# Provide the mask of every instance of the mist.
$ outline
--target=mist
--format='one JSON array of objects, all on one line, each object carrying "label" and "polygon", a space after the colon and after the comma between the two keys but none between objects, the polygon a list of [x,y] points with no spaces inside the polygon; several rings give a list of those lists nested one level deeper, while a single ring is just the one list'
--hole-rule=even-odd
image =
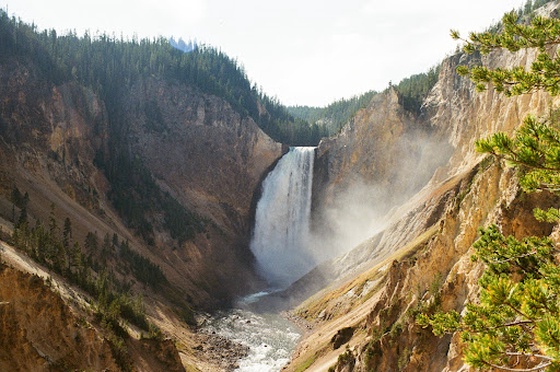
[{"label": "mist", "polygon": [[325,261],[345,253],[361,243],[361,242],[382,230],[385,224],[384,217],[387,207],[383,201],[383,194],[377,186],[369,185],[361,179],[356,181],[346,189],[338,193],[334,202],[328,205],[322,206],[321,210],[315,211],[320,217],[313,222],[313,228],[310,234],[309,245],[316,265],[320,264]]},{"label": "mist", "polygon": [[[436,134],[430,131],[420,131],[416,129],[408,133],[404,133],[398,141],[387,151],[388,157],[376,161],[392,163],[387,172],[378,175],[353,173],[342,182],[333,186],[332,181],[313,187],[321,194],[314,197],[309,245],[309,249],[317,266],[345,254],[387,228],[391,212],[406,202],[429,183],[438,169],[447,163],[452,153],[452,146],[439,138]],[[345,144],[337,144],[340,148]],[[322,172],[319,168],[315,172]]]}]

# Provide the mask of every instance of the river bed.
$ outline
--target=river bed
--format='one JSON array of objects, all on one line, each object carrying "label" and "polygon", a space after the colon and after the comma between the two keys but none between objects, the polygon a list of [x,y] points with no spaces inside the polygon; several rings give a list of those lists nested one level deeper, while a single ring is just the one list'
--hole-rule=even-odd
[{"label": "river bed", "polygon": [[280,371],[289,361],[292,353],[296,346],[301,334],[300,330],[291,322],[280,314],[274,312],[254,311],[244,308],[236,308],[220,314],[216,314],[203,328],[202,332],[218,335],[248,347],[249,351],[247,356],[241,359],[237,363],[239,367],[236,371],[247,372],[271,372]]}]

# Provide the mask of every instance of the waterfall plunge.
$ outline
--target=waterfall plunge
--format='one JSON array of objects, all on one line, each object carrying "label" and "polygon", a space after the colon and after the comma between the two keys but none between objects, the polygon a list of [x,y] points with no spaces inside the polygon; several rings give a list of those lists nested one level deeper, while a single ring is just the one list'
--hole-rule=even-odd
[{"label": "waterfall plunge", "polygon": [[282,157],[272,172],[268,174],[262,185],[262,194],[257,206],[254,232],[250,247],[257,260],[258,268],[262,276],[266,278],[270,286],[277,289],[282,289],[288,286],[310,270],[314,265],[313,258],[307,246],[309,235],[309,221],[311,205],[312,182],[314,155],[314,147],[292,147],[289,152]]}]

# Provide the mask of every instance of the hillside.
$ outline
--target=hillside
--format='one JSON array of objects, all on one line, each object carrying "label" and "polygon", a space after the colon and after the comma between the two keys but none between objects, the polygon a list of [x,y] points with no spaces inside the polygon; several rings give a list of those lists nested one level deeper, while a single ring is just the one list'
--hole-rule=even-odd
[{"label": "hillside", "polygon": [[[374,91],[370,91],[363,94],[355,96],[349,99],[341,99],[332,103],[325,107],[291,106],[286,108],[294,117],[299,118],[307,122],[311,125],[315,125],[324,129],[328,137],[336,135],[343,129],[344,125],[353,119],[357,112],[369,105],[373,97],[380,93]],[[421,113],[420,109],[423,101],[436,81],[439,67],[434,67],[427,72],[413,75],[404,79],[394,86],[391,83],[390,87],[395,89],[398,95],[403,108],[410,113],[417,116]]]},{"label": "hillside", "polygon": [[[82,38],[72,35],[57,36],[55,31],[38,34],[32,27],[1,12],[0,25],[0,237],[85,295],[84,325],[100,332],[95,337],[113,340],[112,363],[124,349],[133,354],[139,345],[130,340],[123,350],[121,341],[160,331],[180,341],[181,357],[185,365],[201,363],[205,356],[194,357],[197,338],[192,334],[196,312],[226,307],[236,296],[255,290],[263,285],[254,272],[248,247],[255,196],[262,178],[286,148],[268,137],[258,125],[276,128],[283,119],[265,109],[279,110],[272,101],[252,89],[241,70],[230,59],[211,49],[184,54],[159,41],[145,42]],[[45,350],[28,367],[56,364],[61,357]],[[14,310],[6,306],[3,321],[21,325],[13,332],[28,332],[28,324],[16,320]],[[251,97],[255,109],[251,111],[231,97]],[[218,80],[209,79],[220,65],[224,75]],[[13,347],[26,349],[25,338]],[[137,352],[148,356],[151,346]],[[257,111],[259,123],[251,116]]]}]

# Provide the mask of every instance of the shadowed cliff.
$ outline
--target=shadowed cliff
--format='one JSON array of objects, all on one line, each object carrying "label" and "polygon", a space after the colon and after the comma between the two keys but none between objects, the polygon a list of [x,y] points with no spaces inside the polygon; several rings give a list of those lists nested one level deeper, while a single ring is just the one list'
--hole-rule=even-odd
[{"label": "shadowed cliff", "polygon": [[[226,306],[238,296],[255,290],[263,285],[255,273],[248,245],[253,215],[253,199],[266,172],[286,150],[265,134],[247,110],[224,95],[218,96],[219,89],[205,80],[201,67],[195,80],[174,79],[157,69],[159,62],[142,69],[142,56],[133,67],[126,64],[135,57],[124,52],[152,50],[154,59],[157,54],[180,59],[186,57],[158,43],[141,46],[132,42],[82,39],[35,33],[21,21],[11,21],[2,13],[0,36],[0,238],[13,244],[49,270],[86,292],[88,314],[84,322],[106,323],[111,311],[126,315],[128,298],[140,298],[149,323],[182,342],[184,364],[199,363],[190,351],[197,338],[189,336],[197,312]],[[243,97],[252,97],[262,125],[277,125],[278,118],[267,111],[273,104],[242,81]],[[143,317],[135,321],[142,327],[133,337],[155,332]],[[229,60],[211,52],[208,57],[230,69]],[[19,332],[26,332],[29,326],[13,318]],[[124,339],[119,321],[113,317],[115,332]],[[42,360],[60,358],[47,351]],[[244,77],[231,70],[228,78]],[[138,354],[149,354],[149,347],[139,349]],[[136,343],[128,346],[129,353],[135,353]],[[16,347],[25,347],[25,336]],[[48,38],[53,44],[40,44]]]}]

